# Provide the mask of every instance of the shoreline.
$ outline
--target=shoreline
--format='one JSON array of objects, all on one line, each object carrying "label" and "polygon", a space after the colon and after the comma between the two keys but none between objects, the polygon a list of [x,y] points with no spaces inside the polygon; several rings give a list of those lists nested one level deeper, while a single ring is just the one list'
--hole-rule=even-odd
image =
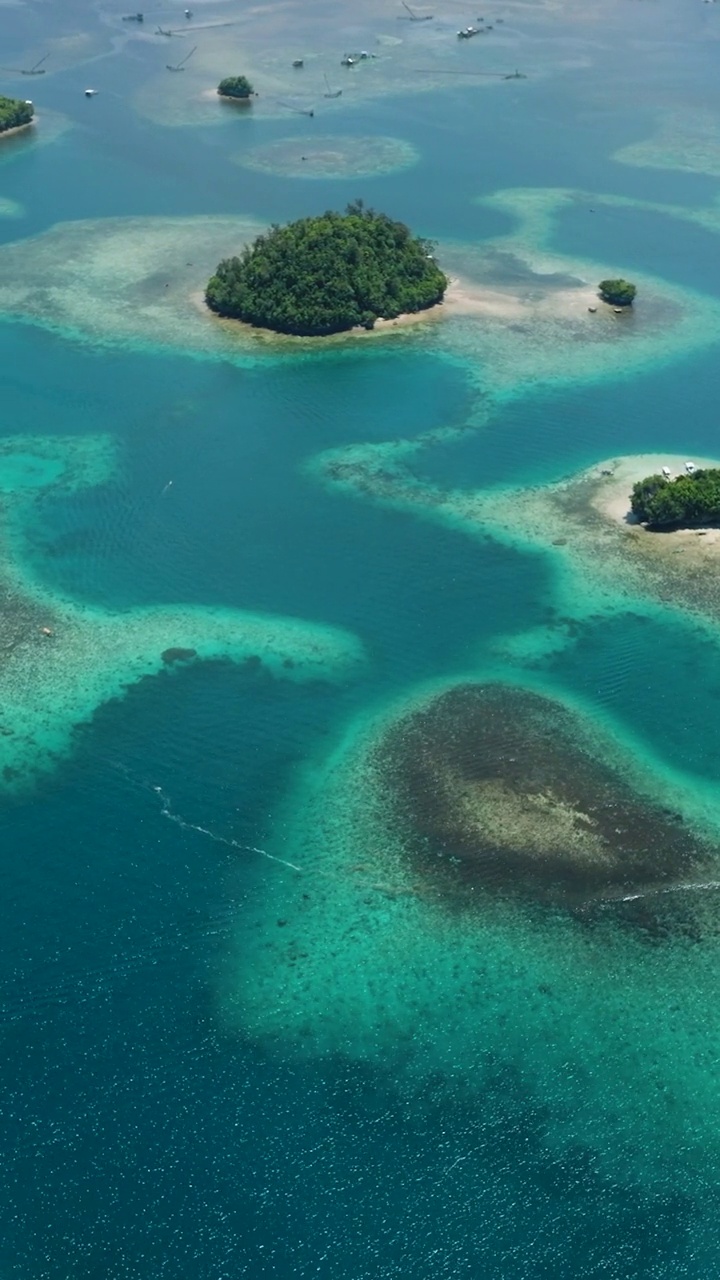
[{"label": "shoreline", "polygon": [[242,97],[226,94],[221,94],[216,90],[203,91],[202,97],[207,100],[217,100],[235,105],[246,106],[252,105],[252,100],[258,96],[255,92],[246,97]]},{"label": "shoreline", "polygon": [[[601,302],[596,287],[582,282],[576,287],[549,290],[541,296],[524,296],[516,291],[494,288],[459,277],[451,277],[443,301],[417,312],[402,313],[392,318],[378,318],[371,330],[358,326],[352,329],[325,335],[302,335],[286,334],[228,317],[220,316],[207,305],[203,291],[193,291],[189,298],[197,310],[223,327],[226,331],[270,342],[323,345],[355,338],[366,340],[394,330],[403,330],[450,317],[482,318],[509,322],[524,318],[566,318],[573,321],[581,315],[592,321],[602,320],[604,312],[615,321],[612,305]],[[590,314],[589,307],[596,307],[596,313]]]},{"label": "shoreline", "polygon": [[0,141],[23,132],[34,127],[36,121],[36,117],[33,117],[33,119],[23,124],[15,126],[9,129],[0,131]]},{"label": "shoreline", "polygon": [[368,339],[394,329],[403,329],[415,326],[426,321],[436,321],[442,317],[444,310],[444,303],[435,304],[431,307],[415,313],[405,313],[390,319],[379,318],[371,331],[359,326],[351,329],[325,335],[303,335],[287,334],[228,317],[221,316],[206,304],[204,290],[196,290],[189,297],[196,310],[229,333],[266,342],[299,345],[311,344],[315,347],[325,346],[350,339]]}]

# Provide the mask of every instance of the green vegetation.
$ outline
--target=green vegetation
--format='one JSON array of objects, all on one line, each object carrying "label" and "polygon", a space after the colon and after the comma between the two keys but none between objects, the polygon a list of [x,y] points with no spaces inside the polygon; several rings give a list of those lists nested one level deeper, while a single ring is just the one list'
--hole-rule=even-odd
[{"label": "green vegetation", "polygon": [[21,100],[0,96],[0,133],[27,124],[32,120],[34,113],[34,108],[32,104]]},{"label": "green vegetation", "polygon": [[420,311],[442,301],[448,281],[433,259],[431,242],[413,236],[406,226],[356,202],[348,206],[345,213],[327,212],[320,216],[304,218],[283,228],[275,225],[238,256],[221,262],[206,288],[206,303],[219,314],[279,332],[304,336],[326,335],[362,326],[370,330],[378,317],[389,319],[404,313]]},{"label": "green vegetation", "polygon": [[636,286],[622,278],[602,280],[598,286],[601,297],[606,301],[616,306],[628,306],[632,304],[637,292]]},{"label": "green vegetation", "polygon": [[671,481],[660,475],[653,475],[638,482],[634,485],[631,497],[631,509],[636,516],[650,526],[683,526],[690,527],[720,520],[720,469],[700,469],[691,474],[681,475]]},{"label": "green vegetation", "polygon": [[245,100],[249,99],[255,93],[252,84],[244,75],[224,78],[218,86],[217,93],[222,96]]}]

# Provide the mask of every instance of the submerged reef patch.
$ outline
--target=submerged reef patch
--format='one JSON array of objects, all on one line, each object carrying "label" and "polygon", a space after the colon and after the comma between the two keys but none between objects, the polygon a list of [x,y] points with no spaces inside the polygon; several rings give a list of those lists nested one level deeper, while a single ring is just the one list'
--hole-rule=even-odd
[{"label": "submerged reef patch", "polygon": [[381,136],[357,137],[350,135],[307,135],[282,139],[237,153],[233,160],[243,167],[284,177],[331,179],[379,176],[409,168],[420,160],[419,153],[415,147],[401,139]]},{"label": "submerged reef patch", "polygon": [[75,725],[89,721],[97,708],[144,677],[175,669],[189,661],[228,659],[277,679],[340,681],[354,676],[364,662],[361,645],[353,636],[335,628],[294,619],[199,605],[142,606],[117,613],[71,600],[36,580],[23,557],[24,531],[32,521],[35,500],[51,489],[73,490],[111,480],[117,471],[113,443],[106,437],[51,438],[19,437],[0,441],[0,790],[22,791],[71,750]]},{"label": "submerged reef patch", "polygon": [[658,110],[656,132],[646,139],[620,147],[612,157],[615,161],[632,166],[720,176],[720,127],[715,113],[697,107],[670,109],[665,107]]},{"label": "submerged reef patch", "polygon": [[696,870],[704,858],[702,847],[683,824],[682,816],[641,796],[600,751],[568,708],[536,693],[511,686],[466,684],[454,687],[395,723],[377,746],[375,768],[382,778],[416,874],[434,887],[442,898],[464,906],[477,901],[483,891],[492,890],[567,904],[585,904],[593,895],[629,895],[648,887],[658,888]]},{"label": "submerged reef patch", "polygon": [[603,1172],[672,1192],[679,1175],[701,1185],[706,1162],[720,1156],[717,1069],[720,1045],[715,979],[720,952],[718,856],[720,813],[706,823],[687,784],[581,704],[560,699],[549,686],[515,686],[490,674],[409,692],[405,700],[355,720],[323,763],[308,764],[275,819],[274,853],[281,857],[242,914],[227,962],[221,1009],[227,1022],[286,1058],[324,1056],[383,1066],[411,1106],[414,1092],[477,1106],[479,1122],[489,1081],[499,1072],[511,1072],[537,1112],[545,1143],[557,1157],[582,1149]]},{"label": "submerged reef patch", "polygon": [[228,217],[152,218],[132,217],[61,223],[38,236],[0,247],[0,311],[97,343],[164,345],[228,356],[239,347],[207,315],[201,301],[193,305],[193,293],[199,291],[224,253],[238,252],[262,230],[261,224],[249,219]]}]

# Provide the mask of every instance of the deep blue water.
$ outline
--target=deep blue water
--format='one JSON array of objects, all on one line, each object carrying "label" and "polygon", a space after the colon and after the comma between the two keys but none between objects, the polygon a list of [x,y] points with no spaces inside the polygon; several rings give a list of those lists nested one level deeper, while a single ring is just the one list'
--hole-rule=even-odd
[{"label": "deep blue water", "polygon": [[523,395],[495,407],[481,436],[468,434],[423,454],[415,467],[432,482],[457,486],[523,484],[537,480],[555,480],[591,465],[600,459],[635,451],[681,453],[714,456],[718,443],[718,421],[713,386],[716,358],[713,348],[648,372],[637,373],[634,378],[594,383],[591,388],[581,387]]},{"label": "deep blue water", "polygon": [[[542,1111],[501,1061],[483,1102],[471,1108],[433,1082],[410,1100],[378,1065],[286,1060],[229,1031],[216,1008],[228,937],[262,894],[268,864],[260,856],[289,783],[356,711],[419,680],[466,670],[493,638],[540,625],[551,615],[551,587],[545,562],[320,489],[302,470],[315,452],[344,442],[382,440],[464,422],[473,400],[461,367],[411,349],[348,352],[250,370],[167,355],[99,351],[28,326],[1,325],[0,344],[5,430],[29,435],[108,432],[119,440],[118,478],[95,490],[47,499],[27,533],[27,560],[43,581],[107,609],[178,600],[289,614],[351,629],[368,647],[368,672],[351,688],[270,684],[223,662],[145,680],[78,730],[75,751],[29,798],[2,801],[1,1094],[0,1275],[27,1280],[277,1277],[402,1278],[708,1277],[718,1273],[718,1231],[683,1184],[662,1195],[606,1178],[587,1149],[549,1154]],[[295,183],[228,166],[230,151],[308,130],[308,120],[249,122],[247,129],[161,129],[132,115],[126,96],[149,72],[144,52],[102,61],[103,93],[87,104],[71,71],[42,81],[43,102],[75,119],[77,127],[46,147],[17,147],[0,167],[1,194],[25,206],[23,221],[0,221],[2,239],[34,234],[61,220],[137,214],[245,213],[284,220],[362,195],[425,232],[459,238],[498,235],[508,220],[473,204],[475,196],[512,186],[570,186],[690,205],[710,201],[718,186],[711,178],[620,167],[610,154],[652,128],[651,96],[665,73],[664,43],[683,26],[672,3],[656,6],[658,48],[632,102],[620,92],[636,59],[635,45],[621,53],[611,76],[598,45],[591,67],[489,92],[453,84],[446,94],[385,101],[333,118],[333,131],[406,137],[422,154],[415,169],[362,183]],[[713,453],[717,448],[715,352],[627,380],[526,397],[498,410],[484,433],[422,457],[430,479],[460,485],[542,481],[614,452],[663,448]],[[555,680],[614,716],[674,766],[717,777],[715,652],[670,627],[630,618],[587,628],[577,647],[547,664]],[[697,229],[642,211],[575,210],[559,218],[555,244],[567,254],[616,258],[693,288],[717,292],[715,239]],[[716,100],[712,47],[697,17],[673,64],[673,92]],[[9,58],[51,29],[29,5],[3,11],[11,33]],[[43,20],[62,33],[95,24],[90,5],[42,6]],[[609,32],[652,43],[654,35],[637,6]],[[214,841],[163,816],[154,787],[160,786],[183,818],[237,844]]]}]

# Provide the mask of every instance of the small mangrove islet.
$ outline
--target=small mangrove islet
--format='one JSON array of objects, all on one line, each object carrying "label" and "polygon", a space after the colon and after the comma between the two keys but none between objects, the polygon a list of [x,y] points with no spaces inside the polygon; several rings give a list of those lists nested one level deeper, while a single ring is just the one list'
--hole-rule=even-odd
[{"label": "small mangrove islet", "polygon": [[348,205],[344,214],[329,212],[319,216],[304,218],[285,227],[276,226],[242,251],[241,256],[223,260],[206,286],[206,304],[220,315],[279,333],[310,337],[344,332],[360,327],[371,330],[378,319],[390,320],[406,313],[419,313],[441,303],[449,281],[435,262],[432,243],[412,234],[406,226],[357,202]]},{"label": "small mangrove islet", "polygon": [[635,285],[621,278],[602,280],[597,287],[603,300],[615,306],[631,306],[637,294],[637,289]]},{"label": "small mangrove islet", "polygon": [[250,81],[243,75],[225,77],[219,84],[217,88],[217,94],[223,98],[244,102],[249,102],[254,95],[255,91]]}]

